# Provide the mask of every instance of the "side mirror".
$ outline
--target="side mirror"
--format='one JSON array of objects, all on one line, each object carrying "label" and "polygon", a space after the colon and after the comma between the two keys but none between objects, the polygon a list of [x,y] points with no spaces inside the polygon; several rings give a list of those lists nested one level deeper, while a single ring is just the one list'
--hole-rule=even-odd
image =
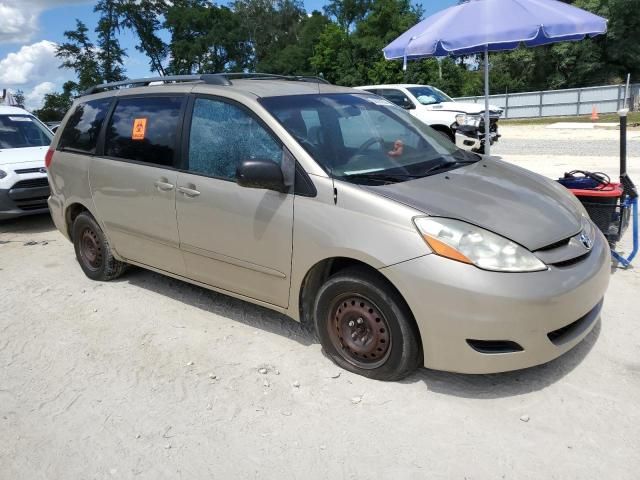
[{"label": "side mirror", "polygon": [[416,108],[414,104],[409,100],[405,98],[401,106],[403,108],[407,110],[411,110]]},{"label": "side mirror", "polygon": [[283,193],[288,190],[285,184],[281,166],[272,161],[263,159],[244,160],[237,168],[236,173],[236,181],[238,185],[245,187],[272,190]]}]

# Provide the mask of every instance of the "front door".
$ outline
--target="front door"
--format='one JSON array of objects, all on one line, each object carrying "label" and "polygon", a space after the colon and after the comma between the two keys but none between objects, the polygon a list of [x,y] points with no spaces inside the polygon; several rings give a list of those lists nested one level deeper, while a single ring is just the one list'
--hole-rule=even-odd
[{"label": "front door", "polygon": [[250,111],[238,105],[216,98],[198,97],[194,99],[188,136],[188,152],[183,167],[187,170],[178,174],[176,204],[180,241],[189,277],[210,285],[282,307],[288,306],[291,265],[293,216],[293,194],[241,187],[235,183],[236,167],[242,160],[261,158],[283,165],[283,147]]},{"label": "front door", "polygon": [[114,112],[107,126],[103,155],[93,158],[90,167],[89,178],[96,209],[114,249],[124,258],[180,275],[185,273],[184,262],[180,251],[175,206],[176,196],[177,172],[174,167],[177,160],[178,129],[186,96],[165,96],[153,97],[119,98]]}]

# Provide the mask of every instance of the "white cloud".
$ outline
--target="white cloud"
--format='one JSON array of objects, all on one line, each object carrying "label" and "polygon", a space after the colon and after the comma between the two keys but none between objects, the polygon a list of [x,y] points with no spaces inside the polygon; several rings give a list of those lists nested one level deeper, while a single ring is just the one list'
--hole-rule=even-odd
[{"label": "white cloud", "polygon": [[31,39],[38,29],[38,18],[41,12],[45,10],[71,4],[92,3],[85,0],[0,0],[0,43],[16,43],[25,42]]},{"label": "white cloud", "polygon": [[45,94],[54,91],[60,91],[63,83],[74,78],[73,72],[66,69],[59,69],[60,59],[54,57],[57,45],[53,42],[45,40],[39,42],[23,46],[16,52],[9,53],[6,57],[0,59],[0,88],[7,88],[13,91],[19,89],[24,90],[27,109],[39,108]]},{"label": "white cloud", "polygon": [[6,2],[0,2],[0,43],[7,42],[16,42],[27,41],[37,29],[37,13]]},{"label": "white cloud", "polygon": [[51,77],[52,73],[57,76],[59,60],[55,58],[56,47],[56,43],[45,40],[33,44],[21,47],[19,51],[14,53],[9,53],[4,59],[0,60],[0,84],[9,84],[20,85],[28,83],[32,83],[34,79]]},{"label": "white cloud", "polygon": [[34,110],[40,108],[43,104],[44,96],[49,93],[56,91],[56,85],[51,82],[42,82],[34,87],[31,91],[25,94],[25,107],[29,110]]}]

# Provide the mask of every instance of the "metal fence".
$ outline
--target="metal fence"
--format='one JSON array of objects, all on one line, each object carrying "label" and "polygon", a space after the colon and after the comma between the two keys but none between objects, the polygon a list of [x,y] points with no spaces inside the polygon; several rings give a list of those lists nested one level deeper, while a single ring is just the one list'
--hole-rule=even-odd
[{"label": "metal fence", "polygon": [[[558,116],[572,116],[591,114],[594,105],[599,113],[614,113],[623,107],[625,91],[625,85],[613,85],[609,86],[590,87],[574,89],[544,91],[521,93],[510,93],[490,96],[490,103],[504,109],[503,118],[524,118]],[[629,91],[630,96],[627,100],[627,106],[632,110],[640,110],[640,84],[631,84]],[[484,103],[484,96],[455,98],[458,101]]]}]

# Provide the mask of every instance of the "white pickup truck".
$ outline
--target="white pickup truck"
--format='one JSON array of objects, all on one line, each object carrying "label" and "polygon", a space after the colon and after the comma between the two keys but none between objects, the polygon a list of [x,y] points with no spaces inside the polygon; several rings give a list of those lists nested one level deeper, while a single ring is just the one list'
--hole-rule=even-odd
[{"label": "white pickup truck", "polygon": [[[415,84],[388,84],[386,85],[374,85],[355,87],[381,96],[401,107],[409,110],[411,114],[441,133],[462,148],[484,154],[484,104],[457,102],[435,87]],[[491,144],[495,143],[499,138],[497,123],[503,111],[498,107],[490,105],[490,126]]]}]

